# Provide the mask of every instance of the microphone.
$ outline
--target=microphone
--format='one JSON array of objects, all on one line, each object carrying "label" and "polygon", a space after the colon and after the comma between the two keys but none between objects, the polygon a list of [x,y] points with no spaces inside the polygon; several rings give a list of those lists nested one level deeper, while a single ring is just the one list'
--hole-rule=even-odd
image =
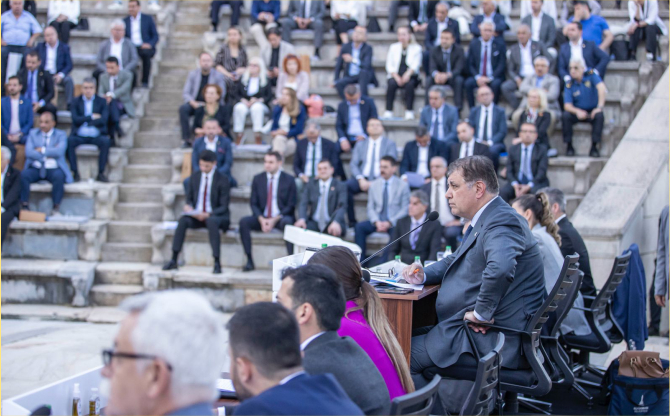
[{"label": "microphone", "polygon": [[363,265],[376,256],[391,246],[399,241],[406,236],[410,234],[414,231],[420,228],[428,222],[437,220],[439,217],[439,213],[436,211],[432,211],[428,216],[427,220],[415,228],[409,231],[395,240],[390,242],[384,247],[372,255],[363,260],[360,264]]}]

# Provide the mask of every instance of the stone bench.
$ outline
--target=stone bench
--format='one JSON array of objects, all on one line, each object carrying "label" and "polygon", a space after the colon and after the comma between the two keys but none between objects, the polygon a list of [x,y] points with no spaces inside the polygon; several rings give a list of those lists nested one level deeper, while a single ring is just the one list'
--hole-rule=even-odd
[{"label": "stone bench", "polygon": [[[67,184],[65,186],[65,194],[60,206],[60,212],[64,215],[72,215],[85,217],[100,220],[108,220],[114,218],[114,207],[118,200],[118,184],[111,183],[91,182],[90,181]],[[30,210],[50,213],[52,207],[52,196],[51,198],[52,185],[47,182],[39,182],[31,185],[31,191],[29,203]]]},{"label": "stone bench", "polygon": [[20,221],[13,221],[10,226],[10,230],[2,251],[3,257],[12,257],[26,259],[34,258],[38,259],[99,261],[102,243],[106,240],[108,220],[90,220],[82,222],[59,221],[55,220],[41,223]]},{"label": "stone bench", "polygon": [[38,260],[29,261],[13,259],[3,259],[2,272],[2,303],[70,304],[76,307],[89,306],[89,292],[93,284],[96,264],[95,262],[78,261],[60,261]]}]

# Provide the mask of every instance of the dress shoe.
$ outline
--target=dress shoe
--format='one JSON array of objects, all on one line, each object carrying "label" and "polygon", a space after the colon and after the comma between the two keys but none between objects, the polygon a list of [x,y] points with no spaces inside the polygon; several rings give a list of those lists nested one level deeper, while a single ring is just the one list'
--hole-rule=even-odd
[{"label": "dress shoe", "polygon": [[214,264],[213,272],[211,273],[216,274],[220,274],[222,273],[222,269],[220,264],[219,263],[215,263],[217,264]]},{"label": "dress shoe", "polygon": [[599,158],[600,156],[600,154],[596,146],[592,146],[590,151],[589,156],[595,158]]},{"label": "dress shoe", "polygon": [[105,183],[109,182],[108,178],[103,174],[105,173],[99,173],[96,178],[96,181]]},{"label": "dress shoe", "polygon": [[253,262],[254,261],[248,260],[247,264],[246,264],[242,270],[244,272],[249,272],[255,270],[255,266]]},{"label": "dress shoe", "polygon": [[575,155],[575,151],[572,145],[568,144],[566,151],[566,156],[573,156]]},{"label": "dress shoe", "polygon": [[79,173],[75,173],[73,176],[73,182],[80,182],[81,180]]},{"label": "dress shoe", "polygon": [[165,264],[162,269],[163,270],[176,270],[178,269],[178,265],[176,261],[175,260],[171,260]]},{"label": "dress shoe", "polygon": [[182,144],[181,148],[186,149],[191,148],[191,146],[190,142],[186,141],[185,140]]}]

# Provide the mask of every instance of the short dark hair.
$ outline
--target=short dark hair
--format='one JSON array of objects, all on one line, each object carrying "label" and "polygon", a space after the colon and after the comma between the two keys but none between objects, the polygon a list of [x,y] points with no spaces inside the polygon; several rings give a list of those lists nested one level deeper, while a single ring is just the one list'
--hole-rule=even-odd
[{"label": "short dark hair", "polygon": [[454,33],[450,30],[449,29],[445,29],[441,31],[440,35],[448,33],[449,34],[453,37],[455,37]]},{"label": "short dark hair", "polygon": [[469,157],[461,158],[449,164],[447,177],[455,172],[460,170],[465,182],[469,184],[478,181],[482,181],[486,186],[487,192],[494,194],[499,193],[499,185],[497,176],[492,160],[485,156],[471,156]]},{"label": "short dark hair", "polygon": [[300,334],[298,324],[294,315],[278,303],[264,302],[258,302],[240,308],[230,319],[226,326],[229,332],[229,341],[232,352],[235,357],[244,357],[252,361],[260,373],[267,377],[271,377],[278,372],[300,366],[302,362],[300,347]]},{"label": "short dark hair", "polygon": [[134,2],[137,3],[137,6],[140,6],[140,1],[138,0],[129,0],[128,3]]},{"label": "short dark hair", "polygon": [[574,21],[572,22],[567,23],[570,24],[575,24],[581,32],[583,30],[583,26],[582,26],[581,22],[578,22]]},{"label": "short dark hair", "polygon": [[16,80],[19,84],[20,85],[22,85],[22,81],[21,80],[18,76],[14,75],[12,76],[11,76],[7,79],[7,83],[12,80]]},{"label": "short dark hair", "polygon": [[272,156],[276,158],[278,162],[284,161],[282,155],[278,151],[270,150],[264,155],[269,156],[267,155]]},{"label": "short dark hair", "polygon": [[119,61],[117,57],[113,56],[109,56],[106,60],[107,63],[114,63],[118,65],[119,65]]},{"label": "short dark hair", "polygon": [[360,93],[360,87],[357,85],[359,84],[350,84],[346,86],[344,91],[345,95],[352,96],[356,95],[356,94]]},{"label": "short dark hair", "polygon": [[386,161],[390,163],[391,163],[392,166],[396,166],[397,164],[397,160],[393,157],[388,155],[381,157],[380,161]]},{"label": "short dark hair", "polygon": [[217,160],[216,154],[213,151],[206,149],[202,151],[201,151],[199,155],[199,160],[207,162],[216,162]]},{"label": "short dark hair", "polygon": [[273,27],[269,29],[268,28],[266,36],[269,37],[269,35],[273,34],[280,37],[282,36],[281,28],[280,30],[278,27]]},{"label": "short dark hair", "polygon": [[533,127],[536,133],[537,133],[537,127],[534,123],[526,121],[526,122],[521,123],[520,127],[519,128],[519,133],[523,127],[523,126],[528,125]]},{"label": "short dark hair", "polygon": [[37,58],[40,62],[41,60],[41,58],[39,54],[36,50],[32,50],[26,54],[26,57],[30,57]]},{"label": "short dark hair", "polygon": [[56,125],[58,121],[56,112],[55,112],[51,110],[42,108],[38,112],[40,117],[44,114],[51,114],[53,120]]},{"label": "short dark hair", "polygon": [[318,164],[328,164],[331,168],[334,167],[332,163],[329,159],[323,159],[319,161]]},{"label": "short dark hair", "polygon": [[308,264],[297,268],[288,268],[283,273],[281,279],[289,278],[293,280],[293,285],[289,294],[295,307],[308,302],[316,312],[318,325],[323,331],[334,331],[338,330],[345,312],[346,302],[342,285],[335,273],[328,267],[317,264]]},{"label": "short dark hair", "polygon": [[426,126],[422,125],[418,125],[415,129],[415,136],[417,137],[421,137],[425,136],[429,134],[429,132]]}]

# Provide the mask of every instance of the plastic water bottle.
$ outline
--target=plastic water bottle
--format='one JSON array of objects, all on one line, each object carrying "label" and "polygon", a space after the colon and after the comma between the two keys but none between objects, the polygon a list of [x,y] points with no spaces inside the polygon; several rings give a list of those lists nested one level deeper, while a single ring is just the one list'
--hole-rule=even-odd
[{"label": "plastic water bottle", "polygon": [[452,254],[452,251],[451,246],[447,246],[444,253],[443,258],[445,258]]},{"label": "plastic water bottle", "polygon": [[397,281],[402,278],[401,272],[402,274],[402,267],[401,256],[396,254],[395,259],[392,268],[393,273],[392,278]]},{"label": "plastic water bottle", "polygon": [[422,266],[424,265],[422,264],[420,256],[415,256],[414,260],[414,264],[418,264]]}]

